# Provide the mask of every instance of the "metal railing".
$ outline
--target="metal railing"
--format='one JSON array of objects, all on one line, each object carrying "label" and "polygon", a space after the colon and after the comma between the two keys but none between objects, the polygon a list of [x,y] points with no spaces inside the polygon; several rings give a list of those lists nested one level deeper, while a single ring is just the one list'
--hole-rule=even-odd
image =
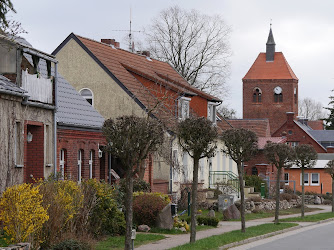
[{"label": "metal railing", "polygon": [[217,186],[217,184],[227,185],[228,186],[234,191],[238,193],[239,193],[240,188],[239,187],[240,185],[239,180],[237,175],[231,171],[209,171],[209,188],[212,188]]}]

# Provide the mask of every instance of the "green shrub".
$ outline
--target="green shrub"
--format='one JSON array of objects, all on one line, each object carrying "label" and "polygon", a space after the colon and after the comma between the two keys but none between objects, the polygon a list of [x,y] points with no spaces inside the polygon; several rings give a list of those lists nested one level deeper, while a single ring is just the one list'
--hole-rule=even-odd
[{"label": "green shrub", "polygon": [[214,217],[210,217],[198,216],[197,219],[198,224],[200,225],[204,224],[205,225],[216,227],[217,227],[218,223],[219,223],[219,219]]},{"label": "green shrub", "polygon": [[[137,178],[133,180],[133,192],[150,192],[150,184],[143,180]],[[126,179],[124,178],[122,179],[121,179],[119,183],[121,191],[125,193],[126,187],[125,189]]]},{"label": "green shrub", "polygon": [[52,250],[87,250],[92,249],[86,243],[80,242],[76,240],[72,239],[67,239],[69,240],[65,240],[57,244],[52,247]]},{"label": "green shrub", "polygon": [[108,184],[104,182],[100,182],[94,179],[91,179],[86,181],[82,182],[82,186],[83,190],[88,189],[93,189],[96,197],[96,204],[92,209],[91,213],[89,217],[89,222],[90,232],[94,234],[95,236],[108,234],[110,235],[114,235],[118,234],[121,235],[125,233],[125,222],[124,215],[118,208],[116,202],[114,198],[114,188]]},{"label": "green shrub", "polygon": [[245,186],[255,187],[254,188],[254,192],[260,192],[261,190],[261,183],[265,183],[265,190],[267,190],[267,185],[265,181],[260,177],[255,175],[245,175],[244,178],[245,182]]},{"label": "green shrub", "polygon": [[161,210],[170,202],[160,195],[159,195],[152,193],[142,193],[137,196],[135,196],[133,203],[133,212],[134,220],[137,225],[145,224],[150,226],[154,226],[158,215]]}]

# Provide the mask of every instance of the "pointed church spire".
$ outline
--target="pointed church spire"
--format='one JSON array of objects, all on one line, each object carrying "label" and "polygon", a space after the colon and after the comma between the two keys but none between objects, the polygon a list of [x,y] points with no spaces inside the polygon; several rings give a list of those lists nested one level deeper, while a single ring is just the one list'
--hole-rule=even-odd
[{"label": "pointed church spire", "polygon": [[266,45],[266,59],[267,63],[269,61],[274,61],[275,49],[275,44],[276,46],[274,39],[271,26],[273,24],[270,24],[270,30],[268,38]]}]

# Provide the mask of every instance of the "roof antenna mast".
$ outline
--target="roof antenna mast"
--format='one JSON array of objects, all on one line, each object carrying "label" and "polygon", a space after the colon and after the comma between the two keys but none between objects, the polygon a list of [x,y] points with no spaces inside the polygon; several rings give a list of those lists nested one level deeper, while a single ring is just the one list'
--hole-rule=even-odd
[{"label": "roof antenna mast", "polygon": [[132,52],[134,52],[134,45],[132,41],[132,10],[130,6],[130,22],[129,37],[129,50]]}]

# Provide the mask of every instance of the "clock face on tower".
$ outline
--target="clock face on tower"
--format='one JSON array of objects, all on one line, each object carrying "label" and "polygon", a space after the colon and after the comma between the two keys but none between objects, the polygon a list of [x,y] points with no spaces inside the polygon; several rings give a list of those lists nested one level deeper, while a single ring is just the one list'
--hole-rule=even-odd
[{"label": "clock face on tower", "polygon": [[280,86],[276,86],[274,89],[274,93],[277,94],[281,94],[282,92],[282,88]]}]

